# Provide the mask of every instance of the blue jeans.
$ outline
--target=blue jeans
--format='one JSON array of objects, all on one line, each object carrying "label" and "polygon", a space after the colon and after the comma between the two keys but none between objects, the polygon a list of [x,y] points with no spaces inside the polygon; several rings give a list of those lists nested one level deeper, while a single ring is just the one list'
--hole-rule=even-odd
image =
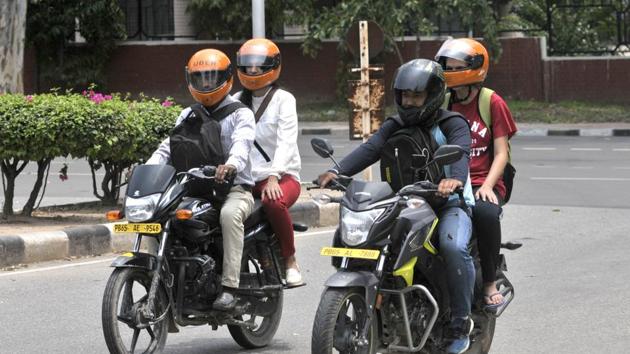
[{"label": "blue jeans", "polygon": [[473,261],[468,250],[468,245],[471,238],[472,228],[471,220],[465,211],[458,207],[448,207],[440,211],[438,229],[440,244],[440,248],[439,252],[446,262],[447,282],[449,290],[451,311],[451,319],[467,317],[471,311],[471,303],[474,291],[475,271]]}]

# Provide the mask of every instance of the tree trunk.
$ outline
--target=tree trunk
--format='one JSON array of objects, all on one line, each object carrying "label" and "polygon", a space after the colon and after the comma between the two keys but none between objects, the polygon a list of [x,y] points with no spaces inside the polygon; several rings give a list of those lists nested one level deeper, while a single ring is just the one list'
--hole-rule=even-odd
[{"label": "tree trunk", "polygon": [[37,177],[36,181],[27,202],[24,206],[21,213],[24,216],[31,216],[41,188],[44,181],[44,176],[49,165],[50,165],[51,160],[50,158],[46,158],[41,160],[37,161],[38,166]]},{"label": "tree trunk", "polygon": [[[0,168],[3,180],[3,190],[5,199],[3,206],[3,219],[13,215],[13,202],[15,186],[15,180],[28,163],[28,161],[24,161],[16,160],[12,161],[9,159],[7,159],[0,161]],[[4,183],[6,177],[6,186]],[[20,167],[20,162],[23,164]]]},{"label": "tree trunk", "polygon": [[0,93],[23,93],[23,78],[22,74],[26,23],[26,15],[27,1],[23,0],[2,0],[0,3]]}]

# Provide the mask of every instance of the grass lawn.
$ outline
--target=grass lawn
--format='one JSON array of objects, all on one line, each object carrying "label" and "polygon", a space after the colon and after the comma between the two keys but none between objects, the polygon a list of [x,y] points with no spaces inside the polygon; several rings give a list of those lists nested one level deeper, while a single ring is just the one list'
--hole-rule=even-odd
[{"label": "grass lawn", "polygon": [[[531,101],[521,101],[508,99],[507,102],[517,122],[528,123],[590,123],[619,122],[630,123],[630,106],[569,101],[554,103]],[[338,102],[298,103],[298,114],[300,121],[347,121],[349,117],[349,105]],[[386,114],[395,114],[395,106],[386,106]]]}]

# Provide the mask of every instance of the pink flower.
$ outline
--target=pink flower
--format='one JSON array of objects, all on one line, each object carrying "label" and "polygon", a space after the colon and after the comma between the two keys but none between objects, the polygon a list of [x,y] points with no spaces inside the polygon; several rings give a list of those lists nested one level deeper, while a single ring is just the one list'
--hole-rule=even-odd
[{"label": "pink flower", "polygon": [[82,91],[82,96],[87,96],[87,91],[85,90]]},{"label": "pink flower", "polygon": [[167,100],[164,101],[160,104],[164,107],[169,107],[173,105],[173,102],[172,102],[167,99]]},{"label": "pink flower", "polygon": [[32,95],[28,95],[24,98],[29,102],[31,102],[33,100],[33,96]]}]

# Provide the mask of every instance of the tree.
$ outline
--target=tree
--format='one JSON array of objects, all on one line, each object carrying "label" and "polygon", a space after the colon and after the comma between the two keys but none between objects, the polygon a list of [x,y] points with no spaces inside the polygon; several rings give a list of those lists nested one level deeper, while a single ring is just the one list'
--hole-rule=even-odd
[{"label": "tree", "polygon": [[0,2],[0,93],[18,93],[23,92],[23,85],[22,76],[26,15],[27,3],[23,0],[5,0]]},{"label": "tree", "polygon": [[[29,6],[27,16],[27,44],[33,46],[36,51],[39,77],[43,80],[46,86],[67,88],[86,87],[90,84],[96,83],[103,87],[105,80],[104,69],[117,40],[125,38],[124,15],[116,1],[108,0],[38,0]],[[75,36],[77,32],[85,39],[85,43],[75,43]]]},{"label": "tree", "polygon": [[[187,12],[192,15],[192,24],[200,38],[217,39],[232,39],[236,40],[252,38],[251,0],[191,0],[187,8]],[[300,0],[265,0],[265,17],[267,37],[273,38],[283,33],[283,27],[285,23],[293,23],[293,11],[300,11],[304,8],[309,6],[308,1]],[[289,13],[285,9],[293,9]]]}]

